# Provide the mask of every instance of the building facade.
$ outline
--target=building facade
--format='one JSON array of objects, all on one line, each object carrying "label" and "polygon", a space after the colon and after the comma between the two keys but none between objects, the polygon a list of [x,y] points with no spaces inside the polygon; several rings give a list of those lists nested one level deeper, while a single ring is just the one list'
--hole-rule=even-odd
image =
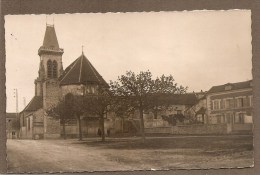
[{"label": "building facade", "polygon": [[247,132],[252,132],[252,122],[253,124],[252,109],[253,105],[252,100],[253,95],[252,92],[252,80],[248,81],[235,83],[229,83],[222,85],[214,86],[208,91],[206,99],[207,99],[207,112],[208,118],[207,120],[209,124],[221,124],[225,123],[230,125],[233,132],[239,132],[239,131],[243,132],[249,131]]},{"label": "building facade", "polygon": [[7,139],[15,139],[19,138],[19,121],[18,114],[16,113],[6,113],[6,133]]}]

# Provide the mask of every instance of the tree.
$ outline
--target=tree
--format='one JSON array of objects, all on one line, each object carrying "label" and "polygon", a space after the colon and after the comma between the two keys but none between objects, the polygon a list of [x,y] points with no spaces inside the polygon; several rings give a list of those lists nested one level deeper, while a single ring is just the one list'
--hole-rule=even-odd
[{"label": "tree", "polygon": [[116,116],[122,119],[122,126],[121,131],[124,132],[124,124],[125,118],[126,118],[134,114],[135,110],[136,109],[132,107],[132,106],[128,104],[126,99],[123,97],[117,96],[113,96],[110,108],[111,112],[112,110]]},{"label": "tree", "polygon": [[84,96],[76,95],[74,95],[70,93],[66,95],[70,97],[68,97],[72,107],[71,108],[73,114],[76,118],[78,122],[78,126],[79,138],[80,142],[82,139],[82,132],[81,117],[85,112]]},{"label": "tree", "polygon": [[87,115],[97,116],[99,120],[99,124],[101,129],[101,133],[102,141],[105,141],[105,131],[104,127],[105,117],[109,111],[110,109],[112,99],[111,94],[108,90],[107,88],[99,87],[98,86],[97,91],[95,94],[89,95],[84,96],[84,111],[85,111]]},{"label": "tree", "polygon": [[53,117],[54,118],[60,119],[63,126],[63,135],[65,140],[66,138],[66,131],[65,126],[67,122],[76,118],[77,122],[78,120],[79,127],[79,131],[78,129],[79,135],[79,140],[82,140],[82,136],[81,121],[80,117],[84,112],[84,110],[83,97],[81,96],[74,95],[70,93],[67,93],[64,98],[57,103],[57,104],[50,107],[46,112],[48,115]]},{"label": "tree", "polygon": [[63,138],[66,139],[66,129],[65,127],[67,122],[69,122],[73,117],[73,111],[71,110],[72,108],[72,103],[70,101],[63,99],[56,103],[58,104],[52,106],[48,109],[46,111],[47,115],[48,115],[54,118],[62,120],[61,121],[61,122],[63,129]]},{"label": "tree", "polygon": [[139,111],[140,121],[140,129],[143,142],[145,141],[144,122],[143,114],[145,109],[146,110],[152,109],[156,106],[158,106],[155,94],[164,94],[181,93],[186,91],[187,88],[181,87],[183,86],[178,87],[171,75],[169,76],[162,75],[161,77],[157,77],[156,79],[152,79],[152,75],[150,71],[141,71],[138,75],[131,71],[127,71],[125,75],[118,76],[118,81],[110,82],[111,91],[114,95],[124,99],[127,103],[129,107],[133,107],[135,109]]}]

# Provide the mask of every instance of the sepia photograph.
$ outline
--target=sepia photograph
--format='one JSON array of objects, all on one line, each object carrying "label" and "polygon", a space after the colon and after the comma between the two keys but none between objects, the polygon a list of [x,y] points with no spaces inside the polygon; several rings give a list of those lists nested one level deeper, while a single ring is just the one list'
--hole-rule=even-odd
[{"label": "sepia photograph", "polygon": [[253,128],[253,100],[251,10],[197,10],[191,11],[105,13],[96,13],[21,15],[5,15],[6,82],[6,94],[7,104],[6,115],[7,161],[9,173],[83,172],[108,171],[203,169],[238,168],[254,167]]}]

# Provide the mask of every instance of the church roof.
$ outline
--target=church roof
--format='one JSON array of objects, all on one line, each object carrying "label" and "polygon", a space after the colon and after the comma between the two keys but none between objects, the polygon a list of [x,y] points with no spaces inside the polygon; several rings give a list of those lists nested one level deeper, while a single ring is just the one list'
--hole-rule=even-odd
[{"label": "church roof", "polygon": [[59,46],[55,30],[54,26],[48,25],[47,24],[44,38],[43,45],[41,46],[48,48],[54,48],[55,50],[57,49],[58,51],[59,47]]},{"label": "church roof", "polygon": [[43,100],[42,96],[34,96],[27,106],[26,106],[22,112],[29,111],[36,111],[41,108],[43,107]]},{"label": "church roof", "polygon": [[46,27],[43,43],[41,47],[39,48],[38,52],[39,56],[41,53],[48,52],[56,52],[60,54],[64,53],[63,52],[63,49],[59,48],[58,40],[56,34],[55,30],[54,25],[46,25]]},{"label": "church roof", "polygon": [[81,53],[83,54],[79,57],[71,64],[67,67],[59,79],[60,81],[60,85],[82,84],[98,84],[108,87],[108,85],[106,82],[93,66],[83,53]]}]

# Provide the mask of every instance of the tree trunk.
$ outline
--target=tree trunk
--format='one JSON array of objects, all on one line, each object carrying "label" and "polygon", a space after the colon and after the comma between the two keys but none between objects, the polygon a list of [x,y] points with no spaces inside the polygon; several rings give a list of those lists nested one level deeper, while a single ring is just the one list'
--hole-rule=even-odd
[{"label": "tree trunk", "polygon": [[121,120],[122,127],[121,125],[122,133],[124,133],[124,118],[122,116],[122,122]]},{"label": "tree trunk", "polygon": [[143,144],[145,142],[145,138],[144,125],[143,110],[142,105],[139,109],[140,115],[140,128]]},{"label": "tree trunk", "polygon": [[65,128],[66,130],[65,125],[65,120],[63,118],[63,125],[62,123],[63,131],[63,138],[65,141],[66,137],[66,132]]},{"label": "tree trunk", "polygon": [[79,140],[82,141],[82,133],[81,122],[80,115],[77,116],[78,121],[79,131]]},{"label": "tree trunk", "polygon": [[105,140],[105,133],[104,120],[104,116],[101,116],[100,121],[101,132],[102,142],[106,141]]}]

